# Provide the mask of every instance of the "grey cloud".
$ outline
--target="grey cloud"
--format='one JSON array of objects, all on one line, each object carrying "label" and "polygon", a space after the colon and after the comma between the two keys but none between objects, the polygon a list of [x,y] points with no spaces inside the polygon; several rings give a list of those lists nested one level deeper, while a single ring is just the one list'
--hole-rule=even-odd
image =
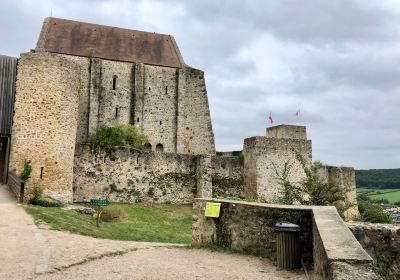
[{"label": "grey cloud", "polygon": [[[399,143],[400,139],[400,87],[399,76],[400,46],[399,41],[400,5],[385,1],[345,0],[326,1],[322,0],[298,1],[291,0],[245,1],[234,0],[216,1],[209,0],[197,1],[173,0],[169,1],[85,0],[54,1],[50,0],[27,1],[10,1],[0,0],[0,53],[15,56],[34,47],[44,18],[53,10],[53,16],[135,29],[174,34],[186,62],[190,65],[205,71],[210,106],[217,149],[222,150],[241,149],[245,137],[265,134],[268,113],[272,110],[275,123],[307,124],[309,137],[313,140],[314,158],[332,164],[354,166],[358,168],[379,168],[400,167]],[[296,119],[293,115],[298,109],[302,110],[300,118]],[[260,61],[265,61],[265,65],[260,65]]]}]

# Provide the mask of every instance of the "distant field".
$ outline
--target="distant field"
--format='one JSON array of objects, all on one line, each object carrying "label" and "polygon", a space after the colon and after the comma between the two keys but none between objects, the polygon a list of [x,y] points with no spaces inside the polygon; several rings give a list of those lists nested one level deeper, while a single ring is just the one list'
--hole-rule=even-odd
[{"label": "distant field", "polygon": [[379,189],[361,188],[357,188],[357,193],[359,194],[364,193],[368,195],[371,199],[386,199],[390,202],[393,203],[399,201],[400,201],[400,188],[394,189]]}]

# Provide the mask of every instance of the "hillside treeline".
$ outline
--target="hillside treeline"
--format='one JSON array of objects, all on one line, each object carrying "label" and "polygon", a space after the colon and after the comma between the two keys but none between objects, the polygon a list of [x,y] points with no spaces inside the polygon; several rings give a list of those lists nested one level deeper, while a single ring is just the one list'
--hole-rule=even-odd
[{"label": "hillside treeline", "polygon": [[396,169],[380,169],[360,170],[356,170],[356,181],[357,187],[378,188],[400,188],[400,168]]}]

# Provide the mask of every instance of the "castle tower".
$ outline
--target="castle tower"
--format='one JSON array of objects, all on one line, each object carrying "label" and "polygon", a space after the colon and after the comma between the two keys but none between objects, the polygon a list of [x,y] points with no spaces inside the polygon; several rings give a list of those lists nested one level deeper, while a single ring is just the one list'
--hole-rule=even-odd
[{"label": "castle tower", "polygon": [[307,140],[306,129],[304,126],[281,125],[268,128],[266,136],[258,136],[245,139],[243,152],[244,158],[245,190],[246,197],[263,199],[269,202],[274,202],[272,201],[280,196],[282,189],[278,182],[276,172],[282,174],[286,162],[291,166],[289,178],[290,182],[299,182],[305,178],[305,174],[301,165],[296,158],[296,153],[300,154],[309,165],[312,161],[312,145],[311,140]]},{"label": "castle tower", "polygon": [[45,194],[62,201],[72,202],[72,194],[73,164],[78,112],[79,84],[78,66],[70,60],[54,54],[46,53],[27,53],[22,55],[18,62],[18,72],[16,86],[16,94],[14,120],[12,132],[10,163],[10,170],[20,175],[25,162],[30,162],[33,168],[27,192],[35,183],[43,187]]}]

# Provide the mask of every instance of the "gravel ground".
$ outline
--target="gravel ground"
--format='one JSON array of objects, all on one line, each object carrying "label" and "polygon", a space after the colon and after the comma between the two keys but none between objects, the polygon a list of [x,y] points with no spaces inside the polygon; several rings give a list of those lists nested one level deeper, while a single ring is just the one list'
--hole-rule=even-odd
[{"label": "gravel ground", "polygon": [[4,185],[0,185],[0,279],[33,279],[37,280],[54,279],[64,280],[75,279],[200,279],[214,280],[212,279],[307,279],[302,271],[289,272],[277,270],[269,260],[257,257],[223,252],[214,252],[203,249],[194,249],[186,248],[181,245],[122,241],[100,239],[63,232],[37,228],[33,223],[32,218],[19,206]]}]

